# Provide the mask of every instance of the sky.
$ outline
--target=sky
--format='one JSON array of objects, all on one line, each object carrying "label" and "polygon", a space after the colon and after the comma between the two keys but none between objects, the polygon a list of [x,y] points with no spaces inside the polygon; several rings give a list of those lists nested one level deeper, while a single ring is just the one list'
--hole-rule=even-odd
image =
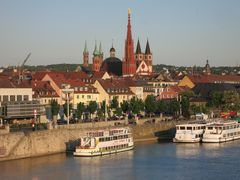
[{"label": "sky", "polygon": [[240,65],[240,0],[118,0],[34,0],[0,0],[0,67],[15,66],[22,63],[29,52],[32,53],[26,65],[41,65],[65,63],[81,64],[85,40],[87,41],[88,49],[90,53],[90,62],[92,62],[92,54],[96,40],[98,45],[101,41],[105,59],[109,56],[109,50],[113,44],[116,51],[116,56],[121,60],[124,55],[124,43],[126,38],[127,24],[127,16],[128,8],[132,9],[132,30],[135,47],[139,37],[142,51],[144,51],[147,39],[149,40],[151,50],[153,54],[153,64],[163,64],[179,66],[204,66],[208,58],[210,66],[233,66]]}]

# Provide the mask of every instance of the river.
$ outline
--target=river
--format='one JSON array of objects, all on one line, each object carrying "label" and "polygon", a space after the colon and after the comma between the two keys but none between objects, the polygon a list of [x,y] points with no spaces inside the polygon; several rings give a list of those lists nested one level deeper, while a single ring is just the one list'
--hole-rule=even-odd
[{"label": "river", "polygon": [[130,179],[133,180],[144,179],[148,180],[161,179],[171,179],[188,180],[192,179],[197,180],[207,179],[222,180],[229,180],[240,179],[240,140],[218,144],[177,144],[169,142],[161,142],[157,143],[151,142],[140,143],[136,144],[135,149],[131,151],[115,154],[90,158],[86,157],[74,157],[70,154],[58,154],[49,156],[16,160],[4,162],[0,162],[0,179],[28,179],[32,180],[63,179],[67,179],[71,180],[80,179],[86,180],[90,179],[99,180],[126,180]]}]

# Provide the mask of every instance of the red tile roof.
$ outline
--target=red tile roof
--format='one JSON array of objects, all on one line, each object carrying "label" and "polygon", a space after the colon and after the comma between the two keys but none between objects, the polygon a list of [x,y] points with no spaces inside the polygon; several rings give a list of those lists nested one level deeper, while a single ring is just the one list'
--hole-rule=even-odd
[{"label": "red tile roof", "polygon": [[15,87],[13,83],[10,81],[8,77],[2,77],[1,75],[0,80],[0,88],[14,88]]},{"label": "red tile roof", "polygon": [[188,76],[193,83],[240,83],[240,76],[236,75],[188,75]]},{"label": "red tile roof", "polygon": [[55,90],[52,87],[48,81],[32,81],[31,86],[32,84],[33,93],[34,91],[33,97],[59,97]]},{"label": "red tile roof", "polygon": [[133,93],[130,89],[126,82],[123,80],[114,80],[112,79],[102,80],[103,79],[99,80],[98,81],[107,93],[112,94],[133,94]]}]

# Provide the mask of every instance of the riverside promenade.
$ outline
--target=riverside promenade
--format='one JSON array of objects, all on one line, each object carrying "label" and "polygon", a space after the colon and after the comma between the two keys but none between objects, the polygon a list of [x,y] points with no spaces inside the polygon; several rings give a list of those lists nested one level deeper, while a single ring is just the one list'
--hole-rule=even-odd
[{"label": "riverside promenade", "polygon": [[[90,123],[86,123],[65,125],[61,125],[54,129],[38,131],[18,132],[5,133],[0,135],[0,161],[3,161],[16,159],[34,157],[47,155],[66,152],[67,151],[73,151],[75,147],[78,143],[80,137],[85,136],[88,131],[112,127],[122,125],[125,123],[125,120],[120,120],[118,121],[113,121]],[[159,133],[167,131],[175,127],[175,124],[180,121],[168,120],[161,121],[163,120],[156,119],[155,123],[144,120],[138,120],[136,125],[129,125],[132,129],[134,141],[136,142],[150,140],[157,140]]]}]

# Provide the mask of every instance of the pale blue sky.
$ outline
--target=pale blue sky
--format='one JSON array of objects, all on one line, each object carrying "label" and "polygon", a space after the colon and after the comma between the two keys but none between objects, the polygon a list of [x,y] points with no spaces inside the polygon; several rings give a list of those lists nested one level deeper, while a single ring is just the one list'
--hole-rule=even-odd
[{"label": "pale blue sky", "polygon": [[109,51],[113,39],[115,48],[117,52],[117,57],[122,59],[124,52],[124,42],[126,37],[127,15],[127,10],[130,6],[132,10],[132,29],[135,45],[139,36],[142,50],[145,50],[146,40],[149,39],[151,49],[153,53],[154,60],[153,64],[185,65],[190,66],[196,65],[203,66],[208,58],[211,66],[228,65],[240,65],[240,0],[118,0],[46,0],[0,0],[0,66],[15,65],[22,62],[29,52],[33,53],[27,64],[32,65],[63,63],[82,63],[82,53],[84,46],[84,41],[87,40],[89,52],[92,54],[94,47],[95,39],[102,42],[103,49],[105,58],[109,56]]}]

